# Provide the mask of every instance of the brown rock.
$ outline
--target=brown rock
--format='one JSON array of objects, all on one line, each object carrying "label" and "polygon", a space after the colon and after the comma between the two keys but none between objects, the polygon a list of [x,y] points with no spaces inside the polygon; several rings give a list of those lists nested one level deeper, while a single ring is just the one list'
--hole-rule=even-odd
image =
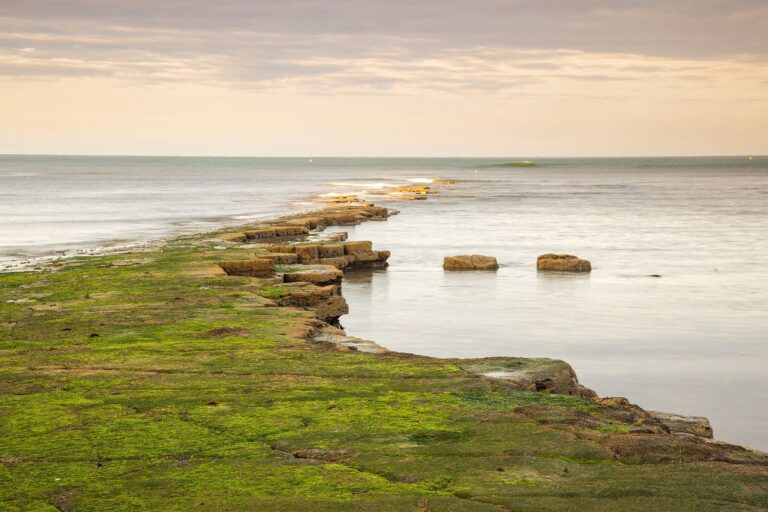
[{"label": "brown rock", "polygon": [[298,263],[298,258],[297,254],[293,253],[268,253],[266,254],[258,254],[259,258],[268,259],[272,260],[275,264],[294,264]]},{"label": "brown rock", "polygon": [[314,244],[302,244],[300,245],[276,245],[265,248],[267,251],[277,253],[293,253],[297,255],[298,262],[305,264],[315,263],[319,258],[318,245]]},{"label": "brown rock", "polygon": [[488,256],[478,255],[459,255],[457,256],[449,256],[445,257],[443,266],[445,270],[457,271],[470,270],[494,270],[498,269],[498,264],[496,258]]},{"label": "brown rock", "polygon": [[348,257],[352,259],[352,261],[357,262],[364,263],[378,261],[382,258],[381,257],[378,251],[371,251],[369,252],[349,255]]},{"label": "brown rock", "polygon": [[675,433],[685,433],[700,437],[711,439],[713,438],[713,431],[710,423],[708,419],[704,417],[692,416],[686,416],[656,411],[646,411],[651,415],[669,428],[670,432]]},{"label": "brown rock", "polygon": [[274,262],[269,259],[260,259],[242,260],[236,260],[221,262],[218,265],[229,275],[255,277],[269,277],[274,275]]},{"label": "brown rock", "polygon": [[259,228],[261,229],[246,231],[245,234],[248,239],[254,240],[258,240],[275,238],[277,235],[275,229],[269,228]]},{"label": "brown rock", "polygon": [[234,242],[245,242],[247,238],[246,233],[229,233],[221,236],[220,239],[225,241]]},{"label": "brown rock", "polygon": [[326,300],[331,296],[336,294],[336,287],[332,285],[323,287],[314,285],[310,283],[298,282],[294,283],[285,283],[283,286],[287,294],[275,300],[281,306],[288,306],[305,308],[309,308],[321,303]]},{"label": "brown rock", "polygon": [[333,266],[340,270],[346,268],[350,263],[351,256],[341,256],[337,257],[321,258],[320,257],[319,264]]},{"label": "brown rock", "polygon": [[311,308],[315,313],[318,318],[332,325],[338,325],[339,317],[349,312],[349,308],[347,303],[343,296],[339,295],[331,295],[321,303],[317,304]]},{"label": "brown rock", "polygon": [[368,241],[354,241],[350,242],[345,242],[343,245],[344,250],[344,254],[351,255],[361,254],[364,253],[368,253],[372,251],[372,242]]},{"label": "brown rock", "polygon": [[309,230],[307,226],[299,226],[287,224],[283,225],[274,226],[274,231],[277,236],[300,236],[308,234]]},{"label": "brown rock", "polygon": [[308,267],[306,271],[285,273],[283,278],[286,283],[299,282],[307,282],[321,286],[323,286],[340,283],[344,274],[338,269],[334,267],[326,265],[319,265],[312,267]]},{"label": "brown rock", "polygon": [[337,294],[337,287],[333,285],[319,286],[305,282],[292,282],[282,285],[287,290],[287,294],[277,299],[277,303],[281,306],[299,307],[313,311],[319,320],[332,324],[337,324],[339,317],[347,313],[349,309],[346,301],[343,296]]},{"label": "brown rock", "polygon": [[572,255],[562,254],[545,254],[537,257],[537,270],[544,271],[588,272],[591,272],[591,264],[588,260],[584,260]]},{"label": "brown rock", "polygon": [[324,244],[318,246],[318,252],[319,258],[333,258],[343,256],[345,253],[343,244]]}]

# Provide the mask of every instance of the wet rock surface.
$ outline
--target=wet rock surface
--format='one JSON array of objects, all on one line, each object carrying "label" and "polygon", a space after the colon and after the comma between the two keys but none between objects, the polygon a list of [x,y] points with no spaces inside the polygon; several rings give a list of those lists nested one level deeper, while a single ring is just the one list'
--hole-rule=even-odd
[{"label": "wet rock surface", "polygon": [[496,258],[482,255],[459,255],[455,256],[446,256],[444,259],[443,266],[444,270],[455,271],[480,270],[489,271],[497,270],[499,267]]},{"label": "wet rock surface", "polygon": [[542,271],[580,272],[591,272],[591,265],[590,261],[582,259],[572,255],[564,254],[545,254],[537,257],[537,270]]}]

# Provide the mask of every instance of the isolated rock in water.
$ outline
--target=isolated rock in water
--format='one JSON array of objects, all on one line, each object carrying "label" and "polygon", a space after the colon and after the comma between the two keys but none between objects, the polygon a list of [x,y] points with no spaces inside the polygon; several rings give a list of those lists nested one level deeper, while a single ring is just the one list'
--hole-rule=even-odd
[{"label": "isolated rock in water", "polygon": [[219,265],[228,275],[254,277],[272,277],[275,269],[273,260],[260,258],[249,260],[236,260],[220,262]]},{"label": "isolated rock in water", "polygon": [[458,271],[469,270],[495,270],[499,268],[496,258],[488,256],[478,255],[460,255],[456,256],[445,256],[443,266],[445,270],[454,270]]},{"label": "isolated rock in water", "polygon": [[667,426],[672,433],[684,433],[710,439],[713,438],[713,431],[708,419],[704,417],[692,416],[686,416],[656,411],[646,411],[650,414],[664,425]]},{"label": "isolated rock in water", "polygon": [[545,254],[538,257],[537,262],[537,270],[544,271],[591,272],[591,265],[590,261],[581,259],[575,256],[566,254]]}]

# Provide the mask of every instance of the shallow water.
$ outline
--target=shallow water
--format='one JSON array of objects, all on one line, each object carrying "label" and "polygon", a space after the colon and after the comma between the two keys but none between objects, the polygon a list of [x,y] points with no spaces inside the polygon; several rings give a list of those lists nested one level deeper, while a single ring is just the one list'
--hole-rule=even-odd
[{"label": "shallow water", "polygon": [[[113,239],[143,239],[309,207],[311,194],[374,190],[383,183],[438,176],[466,180],[425,201],[396,204],[403,214],[383,223],[369,223],[348,229],[352,238],[374,240],[377,247],[392,250],[391,266],[385,271],[349,273],[344,290],[352,311],[342,319],[350,334],[375,340],[390,349],[429,355],[473,357],[496,355],[562,357],[574,366],[582,382],[602,395],[624,395],[646,408],[710,416],[718,438],[768,450],[768,272],[768,158],[622,159],[536,160],[537,167],[488,167],[494,161],[471,159],[277,159],[50,157],[0,157],[0,258],[10,261],[59,249],[93,247]],[[569,252],[592,260],[591,275],[549,275],[535,272],[535,256],[545,252]],[[503,267],[496,273],[443,273],[442,256],[464,252],[496,255]]]}]

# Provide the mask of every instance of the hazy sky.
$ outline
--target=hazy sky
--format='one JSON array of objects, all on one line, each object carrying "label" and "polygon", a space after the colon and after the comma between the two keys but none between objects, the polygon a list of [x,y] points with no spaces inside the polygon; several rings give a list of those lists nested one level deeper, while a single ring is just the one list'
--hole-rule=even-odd
[{"label": "hazy sky", "polygon": [[476,156],[724,154],[768,154],[768,0],[510,0],[506,1],[256,0],[0,0],[0,153],[161,154],[247,155]]}]

